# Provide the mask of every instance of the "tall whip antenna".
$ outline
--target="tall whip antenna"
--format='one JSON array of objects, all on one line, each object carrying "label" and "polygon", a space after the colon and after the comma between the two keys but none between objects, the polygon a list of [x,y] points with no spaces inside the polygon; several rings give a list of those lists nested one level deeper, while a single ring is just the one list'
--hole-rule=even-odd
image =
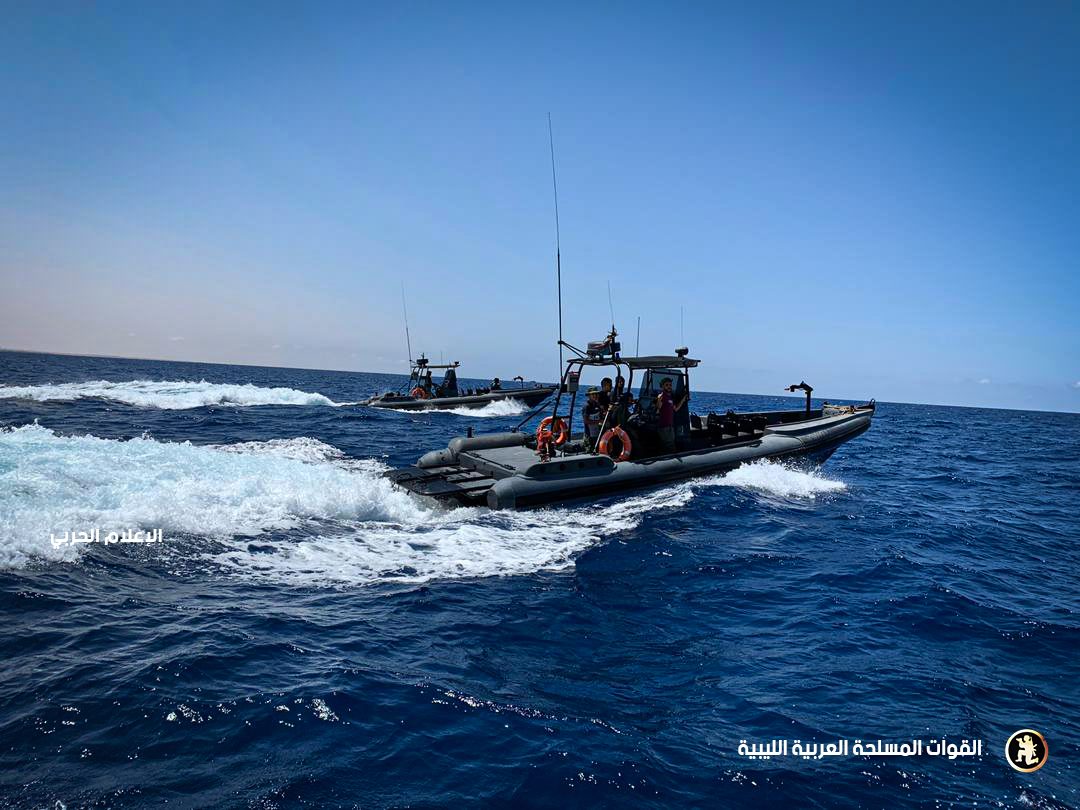
[{"label": "tall whip antenna", "polygon": [[403,311],[408,354],[410,365],[412,364],[411,341],[409,331],[404,282],[402,280],[401,287]]},{"label": "tall whip antenna", "polygon": [[610,280],[607,280],[607,289],[609,304],[609,310],[611,318],[612,328],[612,332],[616,331],[615,330],[615,319],[612,300]]},{"label": "tall whip antenna", "polygon": [[640,356],[640,331],[641,319],[640,314],[637,318],[637,331],[635,353],[636,356]]},{"label": "tall whip antenna", "polygon": [[550,111],[548,115],[549,133],[549,145],[551,158],[554,200],[556,235],[557,284],[558,306],[559,352],[559,371],[558,378],[562,379],[563,367],[563,324],[561,290],[561,250],[559,220],[557,186],[551,117]]},{"label": "tall whip antenna", "polygon": [[680,346],[685,345],[685,341],[683,323],[683,308],[684,307],[680,306]]}]

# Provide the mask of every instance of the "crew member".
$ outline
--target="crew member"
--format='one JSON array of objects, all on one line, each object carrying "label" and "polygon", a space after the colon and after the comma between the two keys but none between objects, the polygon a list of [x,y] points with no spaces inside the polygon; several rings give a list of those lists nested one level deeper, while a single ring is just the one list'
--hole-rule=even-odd
[{"label": "crew member", "polygon": [[609,427],[624,426],[630,414],[633,403],[633,397],[631,393],[625,390],[626,380],[620,373],[615,379],[612,395],[612,402],[611,411],[608,421]]},{"label": "crew member", "polygon": [[493,391],[497,391],[501,390],[501,381],[499,377],[495,377],[492,382],[490,390]]},{"label": "crew member", "polygon": [[605,415],[612,402],[612,378],[606,377],[601,380],[601,388],[598,397],[600,406]]},{"label": "crew member", "polygon": [[665,451],[670,453],[676,451],[674,423],[676,412],[686,405],[688,394],[684,395],[678,403],[674,402],[672,391],[672,380],[669,376],[661,380],[661,390],[656,399],[656,406],[658,417],[658,426],[657,431],[658,437]]},{"label": "crew member", "polygon": [[585,433],[585,442],[590,453],[595,446],[599,436],[604,413],[599,401],[600,391],[594,387],[590,387],[587,393],[587,399],[582,411]]}]

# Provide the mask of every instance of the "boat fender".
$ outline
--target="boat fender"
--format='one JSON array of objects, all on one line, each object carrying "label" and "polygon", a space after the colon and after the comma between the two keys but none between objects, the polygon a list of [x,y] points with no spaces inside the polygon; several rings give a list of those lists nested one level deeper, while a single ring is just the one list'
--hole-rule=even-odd
[{"label": "boat fender", "polygon": [[632,450],[632,442],[627,432],[619,426],[615,426],[604,433],[600,440],[598,447],[599,453],[610,456],[609,447],[611,440],[616,437],[620,440],[621,446],[621,451],[617,457],[611,456],[618,462],[626,461],[630,458]]},{"label": "boat fender", "polygon": [[410,393],[414,398],[421,399],[427,399],[428,397],[427,392],[421,387],[417,385]]},{"label": "boat fender", "polygon": [[564,445],[569,438],[569,431],[567,426],[561,417],[553,417],[549,416],[544,418],[540,423],[537,429],[536,436],[538,445],[543,445],[551,441],[557,446]]},{"label": "boat fender", "polygon": [[506,432],[494,434],[485,434],[471,438],[465,437],[456,437],[449,442],[448,449],[456,454],[467,451],[516,446],[524,445],[528,438],[528,434],[515,432]]},{"label": "boat fender", "polygon": [[443,448],[445,449],[431,451],[423,455],[418,461],[416,466],[423,469],[427,469],[446,466],[458,463],[458,454],[456,450],[452,448]]}]

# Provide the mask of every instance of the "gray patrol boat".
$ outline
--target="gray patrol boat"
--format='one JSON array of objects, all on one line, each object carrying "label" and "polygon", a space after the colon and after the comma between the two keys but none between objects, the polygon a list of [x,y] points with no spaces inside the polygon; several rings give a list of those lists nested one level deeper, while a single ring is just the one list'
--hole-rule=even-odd
[{"label": "gray patrol boat", "polygon": [[[448,364],[432,364],[422,355],[411,364],[409,381],[401,390],[377,395],[358,403],[365,406],[412,411],[461,408],[478,409],[496,402],[512,400],[522,403],[526,408],[533,408],[551,396],[556,390],[555,386],[534,384],[527,387],[520,376],[513,378],[520,385],[504,389],[498,377],[490,387],[466,388],[459,386],[457,378],[458,361]],[[434,383],[432,371],[444,370],[442,383]]]},{"label": "gray patrol boat", "polygon": [[[614,329],[605,341],[590,343],[584,352],[560,340],[577,355],[568,360],[553,407],[534,433],[516,431],[454,438],[447,448],[426,453],[413,467],[387,471],[386,476],[412,493],[467,505],[485,505],[493,509],[519,509],[578,499],[598,497],[698,476],[720,474],[757,459],[801,459],[820,465],[842,444],[869,429],[876,406],[873,400],[864,405],[811,405],[812,388],[803,381],[785,390],[806,392],[805,409],[742,413],[691,414],[688,404],[676,409],[674,419],[675,451],[663,444],[658,425],[657,399],[664,379],[672,380],[672,401],[682,404],[690,399],[689,370],[700,364],[682,347],[672,356],[620,357]],[[614,389],[595,447],[583,434],[572,431],[581,372],[584,368],[613,367],[626,382],[623,390]],[[643,375],[636,401],[631,393],[635,372]]]}]

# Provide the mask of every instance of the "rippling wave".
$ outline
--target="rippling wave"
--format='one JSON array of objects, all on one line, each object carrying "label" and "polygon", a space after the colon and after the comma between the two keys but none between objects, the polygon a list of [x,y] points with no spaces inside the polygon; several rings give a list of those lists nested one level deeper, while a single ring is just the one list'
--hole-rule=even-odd
[{"label": "rippling wave", "polygon": [[[462,804],[589,806],[1080,806],[1077,782],[1080,570],[1080,416],[881,404],[872,430],[840,448],[823,469],[755,462],[728,473],[572,506],[517,513],[437,506],[396,489],[380,475],[473,428],[509,430],[523,412],[390,412],[348,405],[403,381],[390,376],[0,353],[0,609],[6,632],[0,635],[0,805],[16,807],[384,807]],[[991,753],[977,760],[748,761],[737,754],[738,741],[940,738],[983,738]],[[1052,760],[1033,776],[1019,779],[998,753],[1007,735],[1025,726],[1048,734]],[[162,528],[160,545],[53,544],[52,533]],[[791,399],[696,393],[691,406],[699,412],[791,406]]]},{"label": "rippling wave", "polygon": [[[470,577],[529,573],[571,565],[574,556],[613,530],[634,529],[644,514],[687,504],[700,487],[738,486],[780,497],[807,497],[842,490],[845,485],[816,474],[765,462],[750,463],[725,476],[674,485],[594,510],[550,510],[492,515],[482,508],[445,509],[407,494],[380,475],[388,466],[370,459],[351,459],[332,446],[308,437],[204,446],[139,437],[123,441],[89,436],[62,436],[37,424],[0,431],[0,566],[20,567],[36,558],[72,561],[89,546],[53,545],[52,536],[89,527],[105,532],[159,528],[170,537],[210,538],[219,542],[201,547],[200,552],[227,570],[251,576],[312,585],[363,584],[380,581],[418,582],[441,577]],[[184,554],[194,551],[189,540]]]},{"label": "rippling wave", "polygon": [[42,402],[55,401],[68,401],[89,398],[104,399],[138,406],[165,409],[192,409],[216,405],[237,407],[263,405],[339,405],[323,395],[285,387],[265,388],[249,384],[232,385],[206,382],[137,380],[117,382],[97,380],[84,382],[21,386],[0,386],[0,399],[28,399]]}]

